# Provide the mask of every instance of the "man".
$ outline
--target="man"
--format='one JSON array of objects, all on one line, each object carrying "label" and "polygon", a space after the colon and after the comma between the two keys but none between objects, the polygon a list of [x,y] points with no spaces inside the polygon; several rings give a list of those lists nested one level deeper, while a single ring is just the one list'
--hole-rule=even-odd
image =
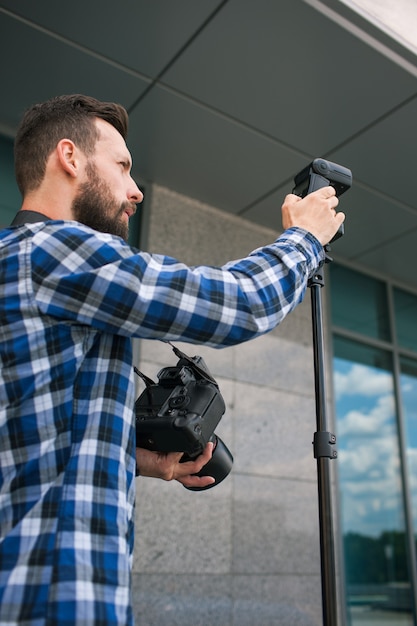
[{"label": "man", "polygon": [[338,201],[331,186],[302,199],[289,194],[282,207],[284,232],[276,242],[224,267],[188,267],[170,258],[141,252],[127,246],[128,220],[144,197],[131,176],[131,157],[126,145],[127,113],[121,106],[79,95],[59,97],[34,107],[25,114],[15,140],[16,178],[24,200],[14,226],[0,232],[1,302],[0,444],[0,624],[122,625],[131,624],[130,569],[133,540],[134,479],[137,461],[141,474],[179,481],[186,486],[205,486],[213,479],[194,476],[211,458],[211,443],[197,460],[180,464],[181,453],[164,455],[144,450],[136,451],[133,413],[134,401],[131,338],[178,340],[218,347],[244,342],[274,328],[303,298],[308,279],[324,260],[323,246],[334,236],[345,216],[335,211]]}]

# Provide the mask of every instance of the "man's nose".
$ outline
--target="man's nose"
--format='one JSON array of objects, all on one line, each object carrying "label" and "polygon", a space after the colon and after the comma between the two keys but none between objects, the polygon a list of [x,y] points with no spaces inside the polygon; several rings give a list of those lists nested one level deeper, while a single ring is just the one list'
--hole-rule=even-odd
[{"label": "man's nose", "polygon": [[128,197],[129,201],[131,201],[135,203],[140,203],[142,202],[144,197],[142,192],[137,185],[133,179],[132,180],[132,184],[128,191]]}]

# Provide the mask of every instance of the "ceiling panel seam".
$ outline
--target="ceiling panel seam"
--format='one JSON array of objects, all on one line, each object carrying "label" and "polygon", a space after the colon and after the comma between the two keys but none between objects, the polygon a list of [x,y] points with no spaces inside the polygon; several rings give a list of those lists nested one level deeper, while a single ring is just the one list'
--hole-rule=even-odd
[{"label": "ceiling panel seam", "polygon": [[348,257],[359,261],[363,258],[368,256],[373,253],[379,250],[382,250],[386,247],[395,242],[398,242],[407,238],[414,233],[417,233],[417,227],[412,229],[408,229],[405,231],[394,236],[390,236],[389,238],[385,239],[361,252],[358,252],[352,255],[352,257]]},{"label": "ceiling panel seam", "polygon": [[128,112],[130,116],[134,110],[156,85],[160,83],[161,79],[165,74],[175,63],[196,39],[205,29],[219,13],[230,0],[222,0],[219,4],[209,15],[172,57],[148,86],[141,94],[133,104],[129,107]]},{"label": "ceiling panel seam", "polygon": [[148,76],[140,72],[118,62],[108,57],[57,33],[23,17],[20,15],[2,7],[0,7],[0,12],[15,20],[20,22],[33,29],[74,49],[100,61],[136,78],[140,79],[147,83],[151,82],[151,78]]}]

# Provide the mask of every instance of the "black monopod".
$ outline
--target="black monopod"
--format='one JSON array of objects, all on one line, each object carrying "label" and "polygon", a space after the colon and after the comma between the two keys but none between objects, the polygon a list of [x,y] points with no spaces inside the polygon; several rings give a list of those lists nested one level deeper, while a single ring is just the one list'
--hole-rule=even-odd
[{"label": "black monopod", "polygon": [[[321,574],[323,626],[337,626],[337,597],[331,485],[330,472],[330,460],[337,458],[337,452],[334,446],[336,442],[336,436],[328,431],[326,405],[326,385],[323,323],[321,289],[324,285],[324,265],[310,279],[308,285],[311,289],[312,322],[313,342],[316,415],[317,432],[315,432],[313,442],[314,456],[317,460],[319,524],[320,536]],[[350,188],[352,183],[352,175],[349,169],[321,158],[317,158],[308,166],[295,176],[293,193],[302,197],[320,188],[331,185],[335,188],[337,197]],[[343,223],[330,243],[336,240],[344,234]],[[328,254],[330,248],[326,246],[326,263],[333,261]]]}]

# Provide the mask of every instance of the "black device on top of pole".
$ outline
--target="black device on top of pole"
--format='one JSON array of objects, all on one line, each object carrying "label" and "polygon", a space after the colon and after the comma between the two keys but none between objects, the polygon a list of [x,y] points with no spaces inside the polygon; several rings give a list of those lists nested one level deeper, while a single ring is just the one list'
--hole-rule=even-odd
[{"label": "black device on top of pole", "polygon": [[[314,363],[316,418],[317,430],[314,434],[313,444],[314,456],[317,460],[319,524],[320,538],[322,597],[323,626],[337,626],[337,596],[331,482],[330,473],[330,460],[337,458],[337,452],[335,448],[336,438],[334,434],[328,431],[328,422],[326,406],[326,385],[323,322],[321,290],[324,285],[324,265],[310,278],[308,285],[311,290],[312,322]],[[293,193],[302,197],[322,187],[333,186],[338,197],[352,186],[352,174],[349,169],[321,158],[317,158],[295,176]],[[330,243],[334,242],[344,234],[343,223]],[[333,261],[328,253],[331,249],[326,245],[326,263]]]}]

